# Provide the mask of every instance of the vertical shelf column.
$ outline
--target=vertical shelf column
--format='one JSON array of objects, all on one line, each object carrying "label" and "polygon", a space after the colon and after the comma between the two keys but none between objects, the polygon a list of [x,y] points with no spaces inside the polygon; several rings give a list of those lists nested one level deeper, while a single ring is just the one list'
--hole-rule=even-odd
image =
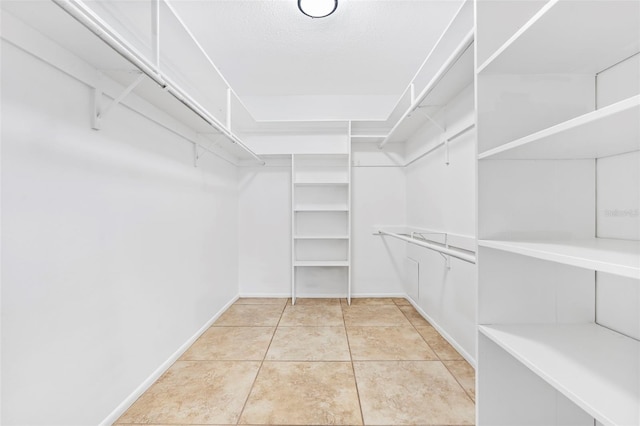
[{"label": "vertical shelf column", "polygon": [[351,224],[350,204],[351,160],[350,153],[338,153],[334,154],[292,154],[292,301],[294,305],[300,289],[309,297],[347,297],[350,303],[351,292],[350,273],[351,246],[350,242]]}]

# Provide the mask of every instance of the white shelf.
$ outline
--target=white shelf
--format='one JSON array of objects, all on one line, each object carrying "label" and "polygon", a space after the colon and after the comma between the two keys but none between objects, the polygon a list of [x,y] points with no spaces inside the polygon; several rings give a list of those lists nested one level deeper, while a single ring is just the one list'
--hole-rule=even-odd
[{"label": "white shelf", "polygon": [[383,135],[351,135],[351,142],[358,143],[369,143],[374,144],[372,143],[378,144],[385,140],[386,136],[387,138],[387,133]]},{"label": "white shelf", "polygon": [[640,96],[635,96],[598,110],[586,114],[490,150],[480,154],[478,159],[574,159],[599,158],[634,151],[640,149],[640,127],[638,123],[640,115]]},{"label": "white shelf", "polygon": [[294,209],[295,212],[319,212],[317,213],[324,212],[347,212],[350,210],[346,206],[340,207],[336,207],[324,205],[309,205],[307,206],[299,206]]},{"label": "white shelf", "polygon": [[478,68],[478,73],[544,74],[551,73],[585,73],[594,74],[640,51],[640,3],[636,1],[617,0],[599,1],[567,1],[551,0],[503,45]]},{"label": "white shelf", "polygon": [[424,112],[432,116],[465,88],[474,81],[474,57],[471,38],[471,42],[465,39],[461,45],[467,47],[458,58],[452,58],[452,63],[445,66],[444,74],[440,78],[436,78],[426,89],[427,93],[425,98],[418,102],[414,102],[390,131],[383,143],[403,142],[410,138],[419,128],[429,121],[419,109],[426,108]]},{"label": "white shelf", "polygon": [[606,425],[630,426],[640,424],[640,342],[594,324],[574,324],[570,325],[521,325],[479,326],[479,331],[596,419]]},{"label": "white shelf", "polygon": [[346,261],[294,261],[294,266],[305,267],[348,267],[350,262]]},{"label": "white shelf", "polygon": [[622,240],[598,238],[575,240],[536,240],[520,241],[492,240],[479,240],[479,246],[501,250],[540,259],[632,278],[640,279],[640,241]]},{"label": "white shelf", "polygon": [[325,240],[344,240],[349,239],[349,236],[345,235],[296,235],[293,239],[300,240],[320,240],[318,239]]},{"label": "white shelf", "polygon": [[345,186],[349,184],[348,182],[344,181],[335,181],[328,180],[324,181],[298,181],[294,182],[294,185],[299,186]]}]

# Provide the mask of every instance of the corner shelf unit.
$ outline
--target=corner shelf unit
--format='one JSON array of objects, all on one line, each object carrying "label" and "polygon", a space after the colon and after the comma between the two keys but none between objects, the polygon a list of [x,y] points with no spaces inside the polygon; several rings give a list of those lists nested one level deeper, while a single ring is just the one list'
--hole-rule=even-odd
[{"label": "corner shelf unit", "polygon": [[350,304],[351,297],[350,261],[351,257],[350,225],[351,215],[351,157],[350,153],[338,153],[334,154],[293,154],[291,163],[292,187],[292,303],[295,304],[298,291],[303,286],[306,293],[313,292],[313,296],[345,296]]},{"label": "corner shelf unit", "polygon": [[[519,2],[476,0],[478,62],[476,66],[476,105],[478,121],[478,418],[478,426],[543,424],[549,426],[580,425],[630,426],[640,424],[640,325],[638,320],[640,277],[640,124],[640,99],[637,76],[640,71],[640,3],[623,1],[574,1],[562,0]],[[515,21],[504,21],[505,8],[512,10]]]}]

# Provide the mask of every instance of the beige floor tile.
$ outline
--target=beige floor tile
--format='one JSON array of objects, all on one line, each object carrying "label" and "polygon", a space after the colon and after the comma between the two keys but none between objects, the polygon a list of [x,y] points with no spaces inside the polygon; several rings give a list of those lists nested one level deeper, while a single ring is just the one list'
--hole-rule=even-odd
[{"label": "beige floor tile", "polygon": [[233,304],[238,305],[242,304],[263,305],[276,305],[283,306],[287,303],[288,299],[286,298],[264,298],[249,297],[245,298],[240,298]]},{"label": "beige floor tile", "polygon": [[146,392],[130,408],[118,421],[122,423],[193,424],[228,424],[237,423],[242,408],[260,366],[260,362],[246,361],[178,361]]},{"label": "beige floor tile", "polygon": [[239,424],[335,425],[361,425],[362,423],[352,366],[349,362],[265,362],[262,367],[254,385],[241,417]]},{"label": "beige floor tile", "polygon": [[[372,305],[394,305],[393,299],[389,298],[351,298],[351,306]],[[342,304],[348,306],[347,298],[340,299]]]},{"label": "beige floor tile", "polygon": [[419,312],[412,306],[399,306],[399,308],[411,323],[415,326],[430,326],[429,322],[425,320]]},{"label": "beige floor tile", "polygon": [[332,305],[299,305],[297,304],[293,306],[288,305],[285,309],[280,322],[280,326],[340,326],[344,325],[341,308],[338,304]]},{"label": "beige floor tile", "polygon": [[352,356],[354,360],[438,360],[435,354],[413,327],[407,326],[405,327],[347,327],[350,348]]},{"label": "beige floor tile", "polygon": [[354,365],[365,424],[370,425],[404,425],[427,424],[472,425],[475,420],[475,410],[474,405],[462,388],[440,361],[357,361]]},{"label": "beige floor tile", "polygon": [[432,326],[416,326],[416,328],[425,340],[441,360],[464,360],[464,359]]},{"label": "beige floor tile", "polygon": [[401,306],[411,306],[410,302],[405,298],[392,298],[392,299],[396,305]]},{"label": "beige floor tile", "polygon": [[249,304],[245,305],[233,305],[226,311],[222,315],[212,326],[275,326],[277,325],[283,310],[283,306],[275,305],[256,305]]},{"label": "beige floor tile", "polygon": [[[340,305],[340,298],[296,298],[296,302],[295,306],[320,305]],[[291,305],[291,299],[288,299],[288,305]]]},{"label": "beige floor tile", "polygon": [[471,398],[475,401],[475,371],[473,367],[466,361],[442,361],[445,365],[465,390]]},{"label": "beige floor tile", "polygon": [[189,348],[181,358],[181,360],[262,360],[264,357],[275,330],[275,327],[211,327]]},{"label": "beige floor tile", "polygon": [[379,305],[375,306],[343,306],[345,324],[348,326],[407,326],[411,324],[397,306],[385,305]]},{"label": "beige floor tile", "polygon": [[295,361],[350,361],[350,353],[344,326],[334,327],[285,327],[281,326],[277,330],[268,351],[266,360]]}]

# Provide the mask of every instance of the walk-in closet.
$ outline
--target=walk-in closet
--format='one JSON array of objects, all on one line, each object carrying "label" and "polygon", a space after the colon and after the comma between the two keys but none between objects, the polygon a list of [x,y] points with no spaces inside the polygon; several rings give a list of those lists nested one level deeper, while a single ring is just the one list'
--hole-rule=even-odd
[{"label": "walk-in closet", "polygon": [[640,426],[640,0],[1,0],[0,9],[0,424],[9,426],[216,425]]}]

